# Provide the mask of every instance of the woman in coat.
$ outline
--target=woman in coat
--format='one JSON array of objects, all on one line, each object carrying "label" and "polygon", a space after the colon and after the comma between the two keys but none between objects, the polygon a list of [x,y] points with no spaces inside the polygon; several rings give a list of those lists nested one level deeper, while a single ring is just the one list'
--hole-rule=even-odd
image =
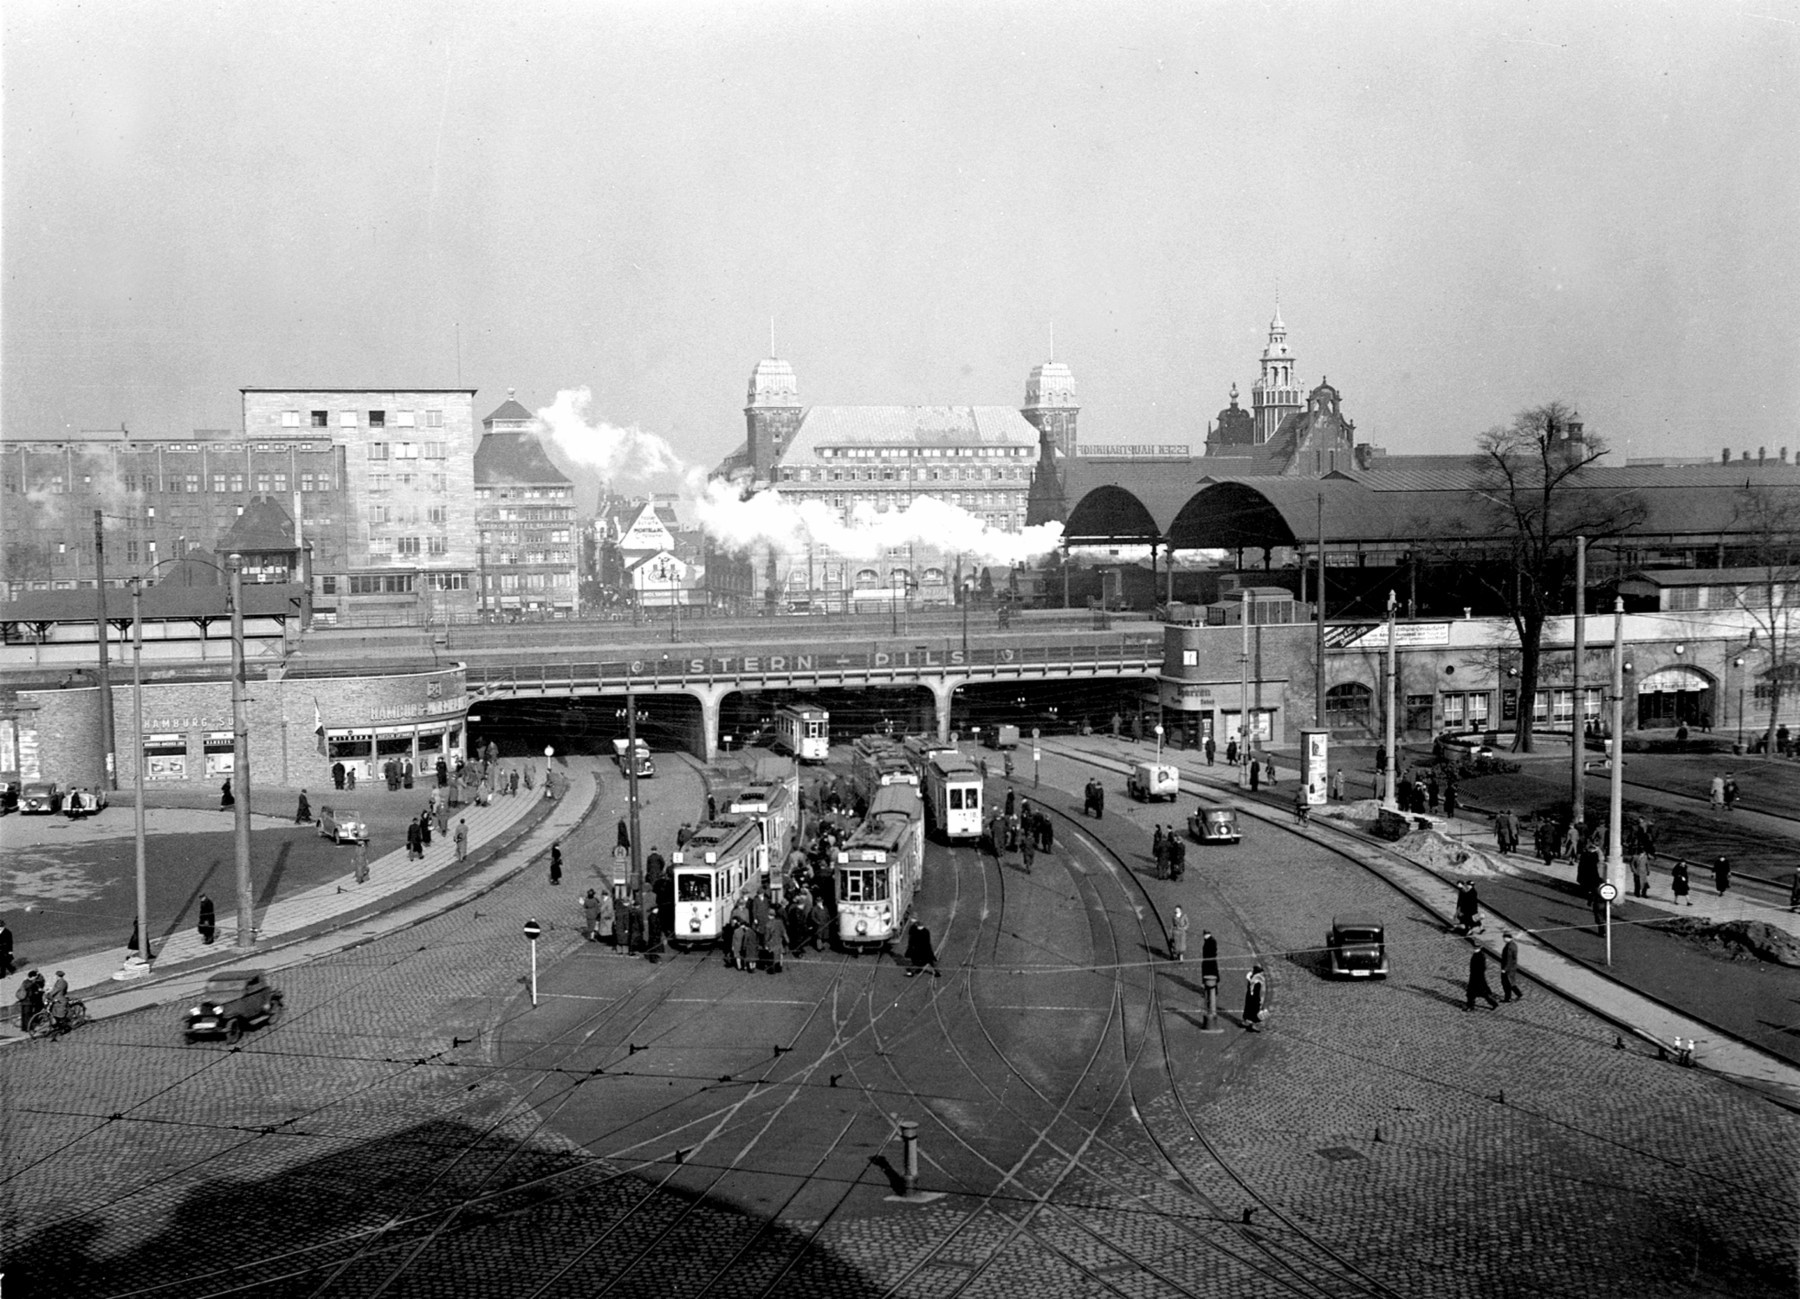
[{"label": "woman in coat", "polygon": [[1190,923],[1182,908],[1178,904],[1174,909],[1170,929],[1170,953],[1173,960],[1179,962],[1184,960],[1188,942]]},{"label": "woman in coat", "polygon": [[1261,1031],[1266,995],[1266,977],[1261,964],[1255,964],[1247,977],[1243,1019],[1246,1030],[1254,1032]]}]

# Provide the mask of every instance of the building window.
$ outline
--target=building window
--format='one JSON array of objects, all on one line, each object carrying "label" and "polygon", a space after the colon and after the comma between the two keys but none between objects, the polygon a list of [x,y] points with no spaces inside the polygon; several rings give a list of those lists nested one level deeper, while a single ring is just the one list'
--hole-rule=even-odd
[{"label": "building window", "polygon": [[389,457],[389,445],[385,442],[369,442],[367,446],[367,458],[372,461],[386,461]]},{"label": "building window", "polygon": [[260,494],[267,494],[271,489],[271,478],[269,474],[265,473],[258,473],[255,478],[256,486],[256,491]]},{"label": "building window", "polygon": [[320,578],[320,594],[336,596],[338,579],[333,575],[325,575]]},{"label": "building window", "polygon": [[418,444],[407,442],[393,443],[393,457],[398,460],[418,459]]},{"label": "building window", "polygon": [[428,510],[428,521],[433,524],[443,524],[447,522],[447,506],[430,506]]},{"label": "building window", "polygon": [[222,473],[215,473],[211,475],[211,490],[215,493],[223,493],[226,489],[226,475]]},{"label": "building window", "polygon": [[445,450],[446,444],[440,441],[435,442],[427,442],[423,444],[423,453],[425,459],[442,459],[446,458]]},{"label": "building window", "polygon": [[201,490],[201,481],[199,473],[192,473],[184,475],[185,489],[188,493],[199,493]]},{"label": "building window", "polygon": [[384,525],[392,521],[392,507],[386,504],[375,504],[367,507],[369,520],[372,525]]},{"label": "building window", "polygon": [[396,540],[396,550],[399,555],[414,556],[420,554],[420,539],[416,537],[401,537]]},{"label": "building window", "polygon": [[299,489],[303,492],[311,492],[315,490],[315,479],[313,473],[306,472],[299,475]]},{"label": "building window", "polygon": [[297,428],[301,426],[300,412],[296,410],[285,410],[280,413],[280,423],[282,427],[291,428]]},{"label": "building window", "polygon": [[428,538],[429,554],[435,556],[443,556],[448,554],[448,537],[439,535]]},{"label": "building window", "polygon": [[126,553],[127,561],[133,563],[138,562],[140,546],[138,541],[134,539],[128,539],[126,545]]},{"label": "building window", "polygon": [[381,428],[385,427],[386,417],[385,411],[381,410],[370,410],[368,422],[370,428]]},{"label": "building window", "polygon": [[276,473],[272,475],[273,481],[273,492],[280,494],[285,494],[288,489],[288,475],[285,473]]},{"label": "building window", "polygon": [[384,492],[389,489],[389,476],[384,473],[377,473],[369,475],[369,490],[373,492],[379,491]]},{"label": "building window", "polygon": [[329,412],[322,410],[311,410],[310,415],[310,426],[316,428],[329,428]]},{"label": "building window", "polygon": [[430,489],[437,492],[443,492],[447,490],[447,475],[439,473],[428,475],[428,480]]},{"label": "building window", "polygon": [[429,428],[443,428],[443,410],[427,410],[426,415],[425,426]]}]

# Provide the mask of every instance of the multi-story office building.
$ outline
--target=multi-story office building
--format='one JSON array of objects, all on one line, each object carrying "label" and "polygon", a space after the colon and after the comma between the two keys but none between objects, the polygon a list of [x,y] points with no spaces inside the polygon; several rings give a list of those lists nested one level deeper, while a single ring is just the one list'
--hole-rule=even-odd
[{"label": "multi-story office building", "polygon": [[468,615],[474,611],[476,566],[473,389],[358,390],[244,388],[242,392],[244,439],[248,445],[278,447],[288,442],[330,447],[342,507],[329,515],[312,511],[302,492],[299,526],[303,538],[314,543],[313,571],[315,617],[321,621],[400,620]]},{"label": "multi-story office building", "polygon": [[573,483],[550,459],[543,448],[540,423],[509,391],[508,400],[482,421],[483,434],[474,456],[474,486],[478,548],[480,608],[483,615],[573,617],[579,608],[579,548]]},{"label": "multi-story office building", "polygon": [[[1076,411],[1073,375],[1054,360],[1032,371],[1024,410],[1000,406],[801,406],[794,369],[784,360],[769,357],[757,363],[748,384],[747,440],[716,472],[750,486],[778,488],[784,499],[821,501],[847,520],[861,506],[880,512],[904,509],[926,495],[957,505],[993,529],[1021,530],[1041,445],[1067,455],[1076,449]],[[953,602],[959,562],[965,575],[984,560],[921,540],[871,556],[838,555],[817,544],[804,554],[774,556],[778,596],[836,609]]]}]

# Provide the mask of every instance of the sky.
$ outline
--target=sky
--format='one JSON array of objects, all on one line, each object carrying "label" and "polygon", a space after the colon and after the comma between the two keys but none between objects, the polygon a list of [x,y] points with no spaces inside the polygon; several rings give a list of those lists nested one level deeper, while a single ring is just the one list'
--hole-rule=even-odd
[{"label": "sky", "polygon": [[771,345],[794,365],[805,404],[1020,404],[1030,368],[1054,355],[1076,373],[1084,442],[1198,443],[1235,381],[1247,400],[1277,296],[1305,386],[1330,377],[1363,439],[1397,453],[1453,453],[1527,405],[1566,400],[1623,456],[1697,455],[1800,443],[1800,3],[839,3],[471,4],[21,0],[5,6],[0,191],[0,432],[18,438],[124,426],[144,434],[240,426],[239,387],[476,387],[478,416],[517,393],[534,410],[585,386],[593,418],[663,436],[690,463],[713,464],[741,442],[747,375]]}]

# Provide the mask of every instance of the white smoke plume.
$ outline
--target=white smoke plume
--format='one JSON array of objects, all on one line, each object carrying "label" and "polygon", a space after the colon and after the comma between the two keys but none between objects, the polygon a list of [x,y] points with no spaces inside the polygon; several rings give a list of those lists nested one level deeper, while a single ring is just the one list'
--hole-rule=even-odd
[{"label": "white smoke plume", "polygon": [[722,479],[708,479],[704,467],[687,463],[662,436],[634,426],[622,427],[589,416],[593,393],[585,387],[559,391],[555,403],[536,412],[545,434],[568,459],[615,484],[677,478],[692,501],[696,519],[712,538],[731,548],[770,546],[789,555],[804,551],[809,544],[822,546],[841,556],[858,559],[878,559],[887,548],[915,544],[989,563],[1020,563],[1052,551],[1061,543],[1062,525],[1053,523],[1011,532],[990,526],[968,511],[932,496],[920,496],[904,510],[880,511],[867,502],[854,506],[847,520],[833,507],[818,499],[789,499],[773,488],[744,498],[739,488]]}]

